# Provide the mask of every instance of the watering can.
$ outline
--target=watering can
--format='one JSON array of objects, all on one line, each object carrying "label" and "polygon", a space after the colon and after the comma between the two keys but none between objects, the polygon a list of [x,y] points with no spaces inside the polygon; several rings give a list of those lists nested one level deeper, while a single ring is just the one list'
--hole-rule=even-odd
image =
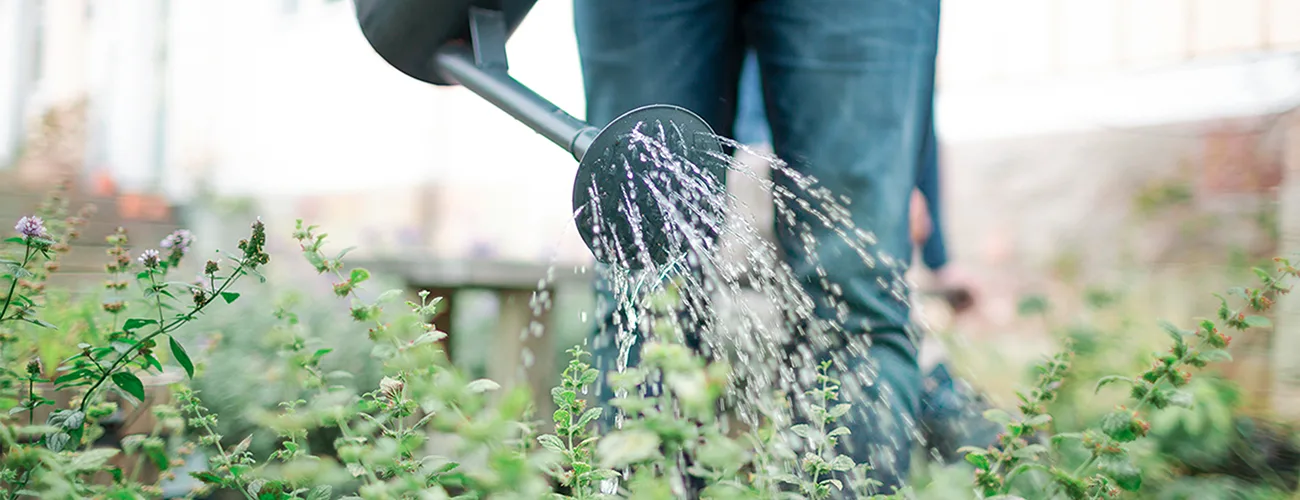
[{"label": "watering can", "polygon": [[651,191],[648,178],[663,179],[662,164],[632,143],[635,137],[655,134],[663,140],[657,144],[693,167],[690,171],[722,179],[721,144],[707,123],[689,110],[671,105],[651,105],[632,110],[599,129],[568,114],[509,75],[505,44],[537,0],[355,0],[356,14],[363,33],[371,46],[385,61],[412,78],[437,86],[463,86],[569,153],[579,162],[573,192],[574,219],[580,236],[599,261],[635,270],[649,264],[662,265],[680,257],[684,246],[678,225],[667,223],[674,214],[701,213],[701,206],[664,207],[662,190]]}]

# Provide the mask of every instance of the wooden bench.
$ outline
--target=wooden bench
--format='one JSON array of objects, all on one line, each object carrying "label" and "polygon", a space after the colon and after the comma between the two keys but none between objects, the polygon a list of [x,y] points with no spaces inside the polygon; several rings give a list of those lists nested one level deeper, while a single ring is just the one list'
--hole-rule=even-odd
[{"label": "wooden bench", "polygon": [[[549,390],[558,382],[557,375],[562,369],[556,356],[555,333],[551,327],[550,307],[534,312],[533,299],[543,292],[553,299],[559,289],[591,290],[593,274],[573,264],[555,264],[477,260],[440,259],[423,257],[352,259],[351,263],[374,273],[400,279],[412,297],[422,289],[443,300],[443,308],[433,320],[439,329],[453,336],[459,331],[454,323],[455,313],[460,293],[473,290],[490,292],[497,298],[499,306],[497,325],[491,337],[482,341],[488,343],[487,377],[501,384],[504,390],[526,381],[533,395],[537,414],[543,418],[554,410]],[[454,363],[458,355],[451,342],[446,342],[447,353]],[[535,320],[541,328],[541,336],[527,332]],[[524,362],[525,356],[531,360],[531,365]]]}]

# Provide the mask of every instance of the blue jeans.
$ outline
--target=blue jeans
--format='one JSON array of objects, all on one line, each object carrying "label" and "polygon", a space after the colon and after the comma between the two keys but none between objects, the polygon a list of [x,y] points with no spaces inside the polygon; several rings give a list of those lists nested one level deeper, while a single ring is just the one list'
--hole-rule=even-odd
[{"label": "blue jeans", "polygon": [[[840,369],[855,370],[869,357],[879,371],[878,381],[853,403],[856,415],[845,450],[856,460],[876,465],[875,478],[890,487],[899,485],[907,476],[911,433],[901,425],[867,425],[872,421],[914,422],[922,378],[916,363],[916,348],[908,328],[909,304],[880,283],[895,284],[912,251],[909,235],[909,203],[929,126],[940,0],[575,0],[575,25],[586,93],[587,121],[600,127],[630,109],[649,104],[672,104],[691,109],[709,122],[720,135],[732,136],[735,122],[738,82],[746,47],[756,50],[774,151],[796,170],[852,201],[849,207],[854,225],[875,235],[874,251],[894,258],[896,267],[867,264],[839,237],[808,214],[796,214],[795,226],[778,217],[777,236],[783,253],[815,304],[828,303],[829,293],[819,286],[821,268],[843,292],[839,299],[849,313],[839,326],[851,335],[869,335],[872,342],[868,355],[846,360]],[[596,365],[602,372],[612,369],[615,350],[610,323],[615,308],[603,307],[605,321],[593,343]],[[818,242],[811,255],[799,238],[807,232]],[[775,175],[774,182],[800,193],[787,176]],[[837,318],[830,306],[816,311],[825,321]],[[605,305],[614,304],[608,290],[601,289]],[[795,230],[806,222],[811,230]],[[609,397],[606,383],[601,398]]]}]

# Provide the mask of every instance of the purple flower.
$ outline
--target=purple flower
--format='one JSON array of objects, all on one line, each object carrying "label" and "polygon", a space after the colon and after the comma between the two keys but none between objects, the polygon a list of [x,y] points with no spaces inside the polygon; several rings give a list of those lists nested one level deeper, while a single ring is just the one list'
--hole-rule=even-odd
[{"label": "purple flower", "polygon": [[184,229],[180,229],[172,233],[163,239],[159,246],[165,249],[176,249],[182,252],[186,251],[193,242],[194,238],[190,231]]},{"label": "purple flower", "polygon": [[187,252],[194,241],[194,237],[190,231],[184,229],[180,229],[172,233],[163,239],[160,243],[161,248],[168,250],[168,260],[175,266]]},{"label": "purple flower", "polygon": [[35,238],[42,238],[46,236],[46,231],[42,218],[35,216],[24,216],[18,222],[15,227],[16,231],[28,239]]},{"label": "purple flower", "polygon": [[150,269],[156,268],[159,264],[160,260],[158,250],[154,249],[149,249],[144,251],[138,259],[143,266]]}]

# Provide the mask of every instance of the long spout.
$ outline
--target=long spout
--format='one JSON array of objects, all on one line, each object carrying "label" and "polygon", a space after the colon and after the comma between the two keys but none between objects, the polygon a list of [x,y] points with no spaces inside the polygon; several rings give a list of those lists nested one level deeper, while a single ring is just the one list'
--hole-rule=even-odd
[{"label": "long spout", "polygon": [[571,153],[576,160],[582,160],[599,130],[572,116],[519,82],[502,70],[483,68],[479,66],[471,49],[463,44],[452,44],[439,50],[434,57],[435,69],[446,79],[470,90],[560,147]]}]

